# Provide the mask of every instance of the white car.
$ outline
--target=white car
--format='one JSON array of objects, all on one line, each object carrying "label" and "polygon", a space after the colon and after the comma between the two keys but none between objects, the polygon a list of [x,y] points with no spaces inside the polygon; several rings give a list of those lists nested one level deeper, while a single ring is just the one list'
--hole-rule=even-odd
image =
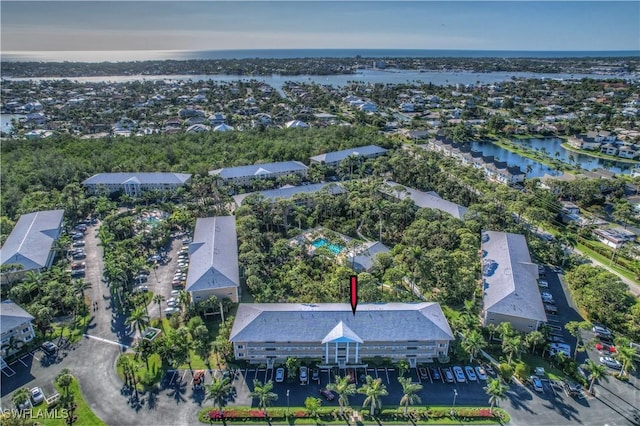
[{"label": "white car", "polygon": [[175,308],[179,306],[179,302],[176,300],[171,300],[167,302],[168,307]]},{"label": "white car", "polygon": [[622,367],[621,363],[614,359],[608,356],[602,356],[604,357],[600,357],[600,363],[605,365],[610,368],[619,370],[623,368]]},{"label": "white car", "polygon": [[45,398],[41,388],[37,387],[35,387],[31,389],[30,388],[31,398],[34,404],[35,405],[39,404],[43,402]]},{"label": "white car", "polygon": [[180,292],[179,290],[172,290],[170,294],[171,296],[171,298],[175,298],[175,297],[179,296]]},{"label": "white car", "polygon": [[547,281],[543,280],[539,280],[538,282],[538,286],[542,288],[548,288],[549,286]]},{"label": "white car", "polygon": [[466,382],[466,378],[464,374],[463,369],[459,366],[453,366],[452,368],[457,381],[458,382]]},{"label": "white car", "polygon": [[180,313],[180,309],[177,307],[168,307],[170,308],[166,308],[164,312],[168,316],[175,314]]},{"label": "white car", "polygon": [[281,367],[276,370],[275,381],[279,383],[283,382],[284,380],[284,368]]},{"label": "white car", "polygon": [[553,303],[553,297],[550,293],[546,292],[542,292],[541,295],[543,302],[552,303]]}]

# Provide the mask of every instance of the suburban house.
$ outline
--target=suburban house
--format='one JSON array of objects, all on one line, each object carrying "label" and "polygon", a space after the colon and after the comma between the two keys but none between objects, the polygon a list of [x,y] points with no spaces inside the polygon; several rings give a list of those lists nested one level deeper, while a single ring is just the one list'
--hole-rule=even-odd
[{"label": "suburban house", "polygon": [[621,228],[598,228],[593,231],[593,233],[600,242],[601,242],[612,248],[617,249],[623,246],[626,242],[630,242],[635,241],[636,237],[634,233],[625,230]]},{"label": "suburban house", "polygon": [[379,253],[389,253],[389,248],[379,241],[373,242],[366,242],[350,250],[346,255],[346,261],[355,272],[370,272],[375,265],[374,261]]},{"label": "suburban house", "polygon": [[[4,369],[4,358],[17,352],[21,346],[33,340],[35,335],[32,323],[34,317],[22,308],[10,300],[6,299],[0,303],[1,344],[0,357],[3,360],[2,365]],[[15,347],[8,347],[12,338],[14,337]]]},{"label": "suburban house", "polygon": [[356,366],[365,366],[367,361],[375,357],[389,358],[393,361],[407,359],[411,367],[447,356],[450,341],[454,340],[454,336],[439,304],[432,302],[416,303],[385,303],[359,304],[354,316],[350,304],[345,303],[289,304],[285,303],[239,304],[230,336],[234,349],[234,355],[237,360],[246,360],[253,364],[266,364],[269,369],[278,363],[284,363],[288,357],[322,359],[320,368]]},{"label": "suburban house", "polygon": [[195,303],[205,300],[211,296],[215,296],[220,299],[228,298],[237,304],[239,300],[239,282],[238,249],[235,220],[235,216],[218,216],[197,219],[194,232],[193,239],[189,246],[189,269],[187,275],[185,290],[191,294],[191,302]]},{"label": "suburban house", "polygon": [[351,156],[366,158],[366,159],[379,157],[385,154],[388,150],[375,145],[364,146],[326,153],[311,157],[310,158],[310,164],[323,164],[330,167],[334,167],[339,166],[340,162]]},{"label": "suburban house", "polygon": [[286,185],[277,189],[246,193],[233,196],[234,202],[238,207],[242,205],[246,198],[254,195],[258,195],[271,202],[274,202],[279,199],[284,199],[288,200],[293,199],[293,205],[299,205],[310,206],[313,196],[319,192],[324,191],[332,195],[342,194],[347,192],[345,188],[339,183],[320,183],[296,186]]},{"label": "suburban house", "polygon": [[209,174],[220,178],[223,183],[234,183],[242,186],[250,184],[254,179],[276,179],[283,176],[297,175],[302,178],[306,178],[308,168],[302,163],[298,161],[286,161],[233,167],[217,169],[209,172]]},{"label": "suburban house", "polygon": [[180,187],[190,182],[192,174],[155,172],[142,172],[140,173],[102,173],[94,175],[81,183],[91,194],[108,193],[112,193],[117,191],[121,191],[125,194],[132,197],[137,197],[141,195],[143,191],[174,191]]},{"label": "suburban house", "polygon": [[49,210],[25,214],[21,216],[0,250],[0,261],[2,265],[16,264],[17,268],[13,271],[7,271],[1,275],[2,283],[8,282],[19,279],[28,271],[41,271],[51,266],[56,252],[52,250],[54,242],[60,235],[64,214],[64,210]]},{"label": "suburban house", "polygon": [[385,181],[385,185],[379,190],[385,194],[390,195],[400,200],[410,198],[418,208],[427,208],[439,210],[449,214],[458,219],[462,219],[467,210],[467,208],[452,202],[442,199],[436,192],[425,192],[403,186],[392,181]]},{"label": "suburban house", "polygon": [[511,323],[514,329],[523,332],[529,332],[537,329],[547,320],[537,283],[538,275],[538,266],[532,262],[524,235],[485,230],[482,234],[483,302],[483,308],[481,313],[483,326],[490,324],[498,325],[503,322]]}]

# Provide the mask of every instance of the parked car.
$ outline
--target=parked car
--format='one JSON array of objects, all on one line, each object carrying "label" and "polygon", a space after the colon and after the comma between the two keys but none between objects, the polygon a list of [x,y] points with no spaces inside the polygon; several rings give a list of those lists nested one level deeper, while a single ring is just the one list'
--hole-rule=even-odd
[{"label": "parked car", "polygon": [[462,367],[458,366],[453,366],[452,368],[457,381],[458,382],[466,382],[466,380]]},{"label": "parked car", "polygon": [[327,389],[322,389],[318,392],[328,401],[331,401],[335,399],[335,396],[333,392]]},{"label": "parked car", "polygon": [[548,288],[549,286],[547,281],[543,280],[539,280],[538,282],[538,286],[542,288]]},{"label": "parked car", "polygon": [[542,383],[539,377],[534,375],[530,376],[529,380],[533,388],[536,392],[543,392],[544,390]]},{"label": "parked car", "polygon": [[148,276],[146,275],[139,275],[135,277],[134,280],[139,283],[144,283],[148,281]]},{"label": "parked car", "polygon": [[44,351],[50,354],[54,354],[57,351],[58,347],[56,344],[50,341],[43,342],[41,346]]},{"label": "parked car", "polygon": [[177,307],[169,307],[164,310],[166,316],[170,316],[174,314],[180,313],[180,309]]},{"label": "parked car", "polygon": [[482,365],[486,372],[492,375],[495,375],[495,371],[493,369],[492,365],[488,363],[483,363]]},{"label": "parked car", "polygon": [[85,269],[85,262],[79,262],[77,263],[72,263],[71,266],[71,270],[74,270]]},{"label": "parked car", "polygon": [[551,336],[547,337],[547,341],[553,343],[566,343],[563,337],[562,336],[550,335]]},{"label": "parked car", "polygon": [[475,373],[474,368],[470,366],[465,366],[465,369],[464,367],[467,376],[470,381],[477,381],[477,377]]},{"label": "parked car", "polygon": [[434,380],[441,380],[441,377],[439,369],[436,367],[432,367],[430,368],[431,378]]},{"label": "parked car", "polygon": [[170,294],[171,297],[175,297],[179,296],[180,292],[179,290],[172,290]]},{"label": "parked car", "polygon": [[86,224],[79,224],[74,227],[75,231],[84,233],[85,231],[86,233],[87,228]]},{"label": "parked car", "polygon": [[78,233],[74,233],[72,236],[72,240],[75,241],[82,240],[84,238],[84,234],[79,232]]},{"label": "parked car", "polygon": [[475,369],[477,376],[479,380],[486,381],[487,379],[486,370],[485,372],[484,368],[480,366],[476,366]]},{"label": "parked car", "polygon": [[312,370],[312,380],[315,381],[319,381],[320,379],[320,370],[317,368],[316,368]]},{"label": "parked car", "polygon": [[85,241],[83,240],[79,240],[74,242],[73,241],[72,246],[73,248],[77,248],[84,247],[85,245]]},{"label": "parked car", "polygon": [[83,252],[77,252],[72,255],[72,259],[75,260],[79,260],[84,259],[86,258],[86,254]]},{"label": "parked car", "polygon": [[622,367],[621,363],[611,357],[607,356],[603,356],[599,358],[601,364],[603,364],[610,368],[619,370],[623,368]]},{"label": "parked car", "polygon": [[592,330],[596,336],[597,337],[601,338],[610,339],[612,338],[612,334],[610,330],[607,328],[603,326],[599,325],[595,325],[592,329]]},{"label": "parked car", "polygon": [[545,310],[545,312],[552,314],[557,314],[557,307],[554,305],[546,303],[543,303],[543,306]]},{"label": "parked car", "polygon": [[144,285],[139,285],[134,288],[134,292],[138,292],[136,293],[143,292],[148,292],[149,290],[148,286]]},{"label": "parked car", "polygon": [[45,398],[41,388],[37,387],[35,387],[30,389],[31,397],[32,400],[35,406],[43,402]]},{"label": "parked car", "polygon": [[308,378],[308,368],[305,366],[301,366],[300,369],[299,374],[299,378],[301,382],[306,382]]},{"label": "parked car", "polygon": [[548,292],[542,292],[541,295],[542,301],[548,303],[553,303],[553,296]]},{"label": "parked car", "polygon": [[603,342],[600,342],[596,343],[595,348],[597,350],[602,354],[613,354],[617,351],[616,350],[615,346]]},{"label": "parked car", "polygon": [[71,277],[74,278],[79,278],[85,276],[86,269],[76,269],[71,271]]},{"label": "parked car", "polygon": [[170,299],[167,303],[168,308],[169,307],[173,307],[174,308],[179,306],[179,302],[176,300],[175,299],[173,300]]},{"label": "parked car", "polygon": [[284,368],[281,367],[276,369],[275,381],[279,383],[283,382],[284,380],[284,372],[285,372]]},{"label": "parked car", "polygon": [[568,396],[576,396],[581,394],[582,387],[580,384],[567,380],[566,379],[563,383],[563,388]]},{"label": "parked car", "polygon": [[444,378],[447,383],[452,383],[455,381],[454,376],[450,368],[446,367],[445,366],[442,370]]},{"label": "parked car", "polygon": [[427,369],[423,367],[420,367],[418,368],[419,376],[421,379],[428,379],[428,374]]}]

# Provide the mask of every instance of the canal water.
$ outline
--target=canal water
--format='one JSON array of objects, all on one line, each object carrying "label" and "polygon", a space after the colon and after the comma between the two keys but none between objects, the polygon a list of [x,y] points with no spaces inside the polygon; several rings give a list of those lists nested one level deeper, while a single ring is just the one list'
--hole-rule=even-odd
[{"label": "canal water", "polygon": [[[542,139],[532,138],[534,139],[513,140],[513,142],[538,151],[544,150],[551,158],[555,158],[569,164],[576,164],[585,170],[606,169],[618,174],[628,174],[634,165],[629,163],[619,162],[592,157],[567,150],[561,146],[563,140],[558,138],[546,138]],[[519,166],[523,172],[527,172],[527,166],[530,166],[531,170],[526,176],[530,178],[537,177],[541,177],[546,174],[551,175],[559,175],[563,173],[539,162],[522,156],[516,153],[507,150],[490,142],[471,142],[472,149],[481,152],[486,156],[492,156],[501,161],[505,161],[511,166]]]}]

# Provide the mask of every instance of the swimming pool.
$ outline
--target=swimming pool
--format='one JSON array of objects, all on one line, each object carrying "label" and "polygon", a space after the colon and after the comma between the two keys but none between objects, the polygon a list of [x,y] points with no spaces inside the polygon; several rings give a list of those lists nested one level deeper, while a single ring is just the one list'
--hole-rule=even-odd
[{"label": "swimming pool", "polygon": [[346,247],[338,245],[329,243],[325,238],[319,238],[311,242],[311,244],[315,247],[317,248],[321,247],[326,246],[332,253],[337,254],[341,253],[344,249]]}]

